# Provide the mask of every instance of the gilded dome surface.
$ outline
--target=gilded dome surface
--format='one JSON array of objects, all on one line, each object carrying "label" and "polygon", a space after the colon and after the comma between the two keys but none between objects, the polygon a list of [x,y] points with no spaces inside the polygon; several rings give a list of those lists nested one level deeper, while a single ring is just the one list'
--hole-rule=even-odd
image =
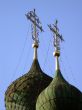
[{"label": "gilded dome surface", "polygon": [[5,94],[5,102],[6,110],[35,110],[35,108],[36,100],[41,91],[47,87],[50,83],[52,80],[52,78],[44,73],[42,71],[39,64],[37,59],[35,59],[32,64],[30,71],[23,76],[19,78],[10,85],[7,90]]},{"label": "gilded dome surface", "polygon": [[56,72],[56,76],[55,77],[46,89],[42,91],[37,100],[36,106],[36,110],[82,110],[82,95],[80,91],[75,87],[68,83],[63,77],[60,71],[61,70],[57,70]]}]

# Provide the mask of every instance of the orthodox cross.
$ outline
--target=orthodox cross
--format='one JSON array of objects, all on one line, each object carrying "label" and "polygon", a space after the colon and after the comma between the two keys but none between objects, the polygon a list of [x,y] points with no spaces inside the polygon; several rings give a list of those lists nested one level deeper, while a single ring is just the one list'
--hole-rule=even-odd
[{"label": "orthodox cross", "polygon": [[53,35],[54,39],[54,46],[56,50],[55,53],[55,55],[58,55],[59,57],[60,53],[60,41],[64,41],[63,37],[61,37],[63,36],[59,34],[59,30],[57,25],[58,23],[57,19],[55,22],[55,25],[54,23],[52,27],[52,25],[48,25],[49,29],[53,32],[54,36]]},{"label": "orthodox cross", "polygon": [[39,43],[38,33],[39,29],[41,32],[44,31],[41,25],[41,23],[38,16],[36,15],[35,10],[34,8],[34,10],[27,13],[26,15],[27,19],[29,19],[32,23],[32,37],[35,42]]},{"label": "orthodox cross", "polygon": [[48,26],[53,33],[54,34],[53,38],[54,36],[54,42],[55,52],[53,54],[56,58],[56,63],[55,61],[56,68],[55,66],[56,70],[60,70],[59,59],[58,59],[60,55],[60,41],[64,41],[63,37],[61,37],[63,36],[59,34],[59,30],[57,25],[58,21],[56,19],[55,25],[54,23],[52,27],[52,25],[48,25]]},{"label": "orthodox cross", "polygon": [[27,19],[29,19],[32,23],[32,38],[34,42],[32,46],[34,49],[34,55],[33,59],[37,59],[37,49],[39,45],[39,40],[38,35],[40,30],[41,32],[44,31],[41,25],[41,23],[38,16],[36,15],[35,10],[34,8],[34,10],[27,13],[26,15]]}]

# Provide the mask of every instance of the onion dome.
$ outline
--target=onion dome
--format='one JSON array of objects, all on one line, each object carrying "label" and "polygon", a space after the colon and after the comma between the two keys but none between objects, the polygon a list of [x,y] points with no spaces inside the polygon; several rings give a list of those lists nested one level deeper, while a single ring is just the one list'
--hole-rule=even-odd
[{"label": "onion dome", "polygon": [[36,110],[82,110],[82,95],[80,91],[78,89],[67,82],[62,75],[60,70],[58,57],[60,56],[60,53],[59,40],[63,40],[62,39],[58,32],[57,27],[57,21],[56,24],[54,26],[55,29],[52,28],[50,24],[49,27],[52,31],[54,30],[55,35],[56,33],[55,37],[56,41],[55,39],[55,45],[56,51],[55,49],[54,55],[56,58],[56,71],[54,79],[52,81],[46,89],[41,92],[37,99],[36,106]]},{"label": "onion dome", "polygon": [[56,74],[56,75],[53,80],[50,84],[39,96],[37,100],[36,106],[36,110],[82,110],[82,100],[80,100],[81,98],[81,92],[76,88],[68,83],[63,77],[60,71],[61,70],[57,70],[55,74]]},{"label": "onion dome", "polygon": [[38,60],[34,60],[32,64],[31,68],[29,72],[23,76],[19,78],[10,85],[7,90],[5,96],[6,110],[35,110],[35,108],[36,100],[41,91],[48,86],[52,79],[52,78],[47,75],[42,71],[38,62]]},{"label": "onion dome", "polygon": [[[32,21],[34,25],[34,30],[33,30],[34,35],[32,36],[34,41],[33,45],[34,51],[33,62],[31,68],[28,73],[27,73],[23,76],[19,78],[10,85],[7,90],[5,94],[5,102],[6,110],[35,110],[36,106],[35,108],[37,98],[39,94],[40,94],[42,90],[46,88],[50,83],[52,80],[52,78],[43,72],[40,67],[38,60],[37,53],[37,49],[39,45],[38,46],[39,41],[38,43],[38,37],[36,33],[37,29],[35,29],[39,27],[40,29],[40,27],[38,23],[36,26],[37,20],[38,19],[34,19],[38,16],[35,15],[35,9],[33,13],[33,11],[29,12],[26,16],[31,20],[35,20],[33,21]],[[42,32],[42,28],[41,26],[41,30]],[[38,21],[39,23],[39,18]],[[36,24],[35,22],[36,20]],[[38,27],[36,27],[37,25]]]}]

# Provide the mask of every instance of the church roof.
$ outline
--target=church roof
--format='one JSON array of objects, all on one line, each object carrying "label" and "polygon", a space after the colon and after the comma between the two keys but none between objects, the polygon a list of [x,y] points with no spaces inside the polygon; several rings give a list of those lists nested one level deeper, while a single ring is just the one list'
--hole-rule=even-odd
[{"label": "church roof", "polygon": [[36,100],[38,96],[41,92],[41,91],[47,87],[52,80],[52,78],[44,73],[41,69],[37,59],[35,59],[32,64],[30,71],[23,76],[19,78],[10,85],[7,90],[5,94],[5,100],[6,110],[35,110],[35,108]]},{"label": "church roof", "polygon": [[75,87],[68,83],[63,77],[60,71],[61,70],[57,70],[56,72],[56,76],[55,77],[50,84],[46,89],[42,91],[37,100],[36,106],[36,110],[82,110],[82,95],[80,91]]}]

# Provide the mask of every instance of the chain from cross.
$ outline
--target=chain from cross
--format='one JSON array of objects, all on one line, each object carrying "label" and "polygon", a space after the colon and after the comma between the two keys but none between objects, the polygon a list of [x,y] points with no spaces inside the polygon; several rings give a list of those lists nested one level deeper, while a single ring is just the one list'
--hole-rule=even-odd
[{"label": "chain from cross", "polygon": [[36,15],[35,10],[34,8],[34,10],[27,13],[26,15],[27,19],[29,19],[32,23],[32,27],[31,25],[32,29],[32,38],[35,42],[39,43],[39,38],[38,37],[39,33],[39,29],[41,32],[44,31],[41,25],[41,23],[38,16]]},{"label": "chain from cross", "polygon": [[58,52],[59,50],[60,52],[60,41],[64,41],[63,37],[61,37],[63,36],[59,34],[59,30],[57,25],[58,23],[57,19],[55,22],[55,25],[54,23],[52,27],[52,25],[48,25],[49,29],[53,32],[54,36],[53,35],[54,39],[54,46]]}]

